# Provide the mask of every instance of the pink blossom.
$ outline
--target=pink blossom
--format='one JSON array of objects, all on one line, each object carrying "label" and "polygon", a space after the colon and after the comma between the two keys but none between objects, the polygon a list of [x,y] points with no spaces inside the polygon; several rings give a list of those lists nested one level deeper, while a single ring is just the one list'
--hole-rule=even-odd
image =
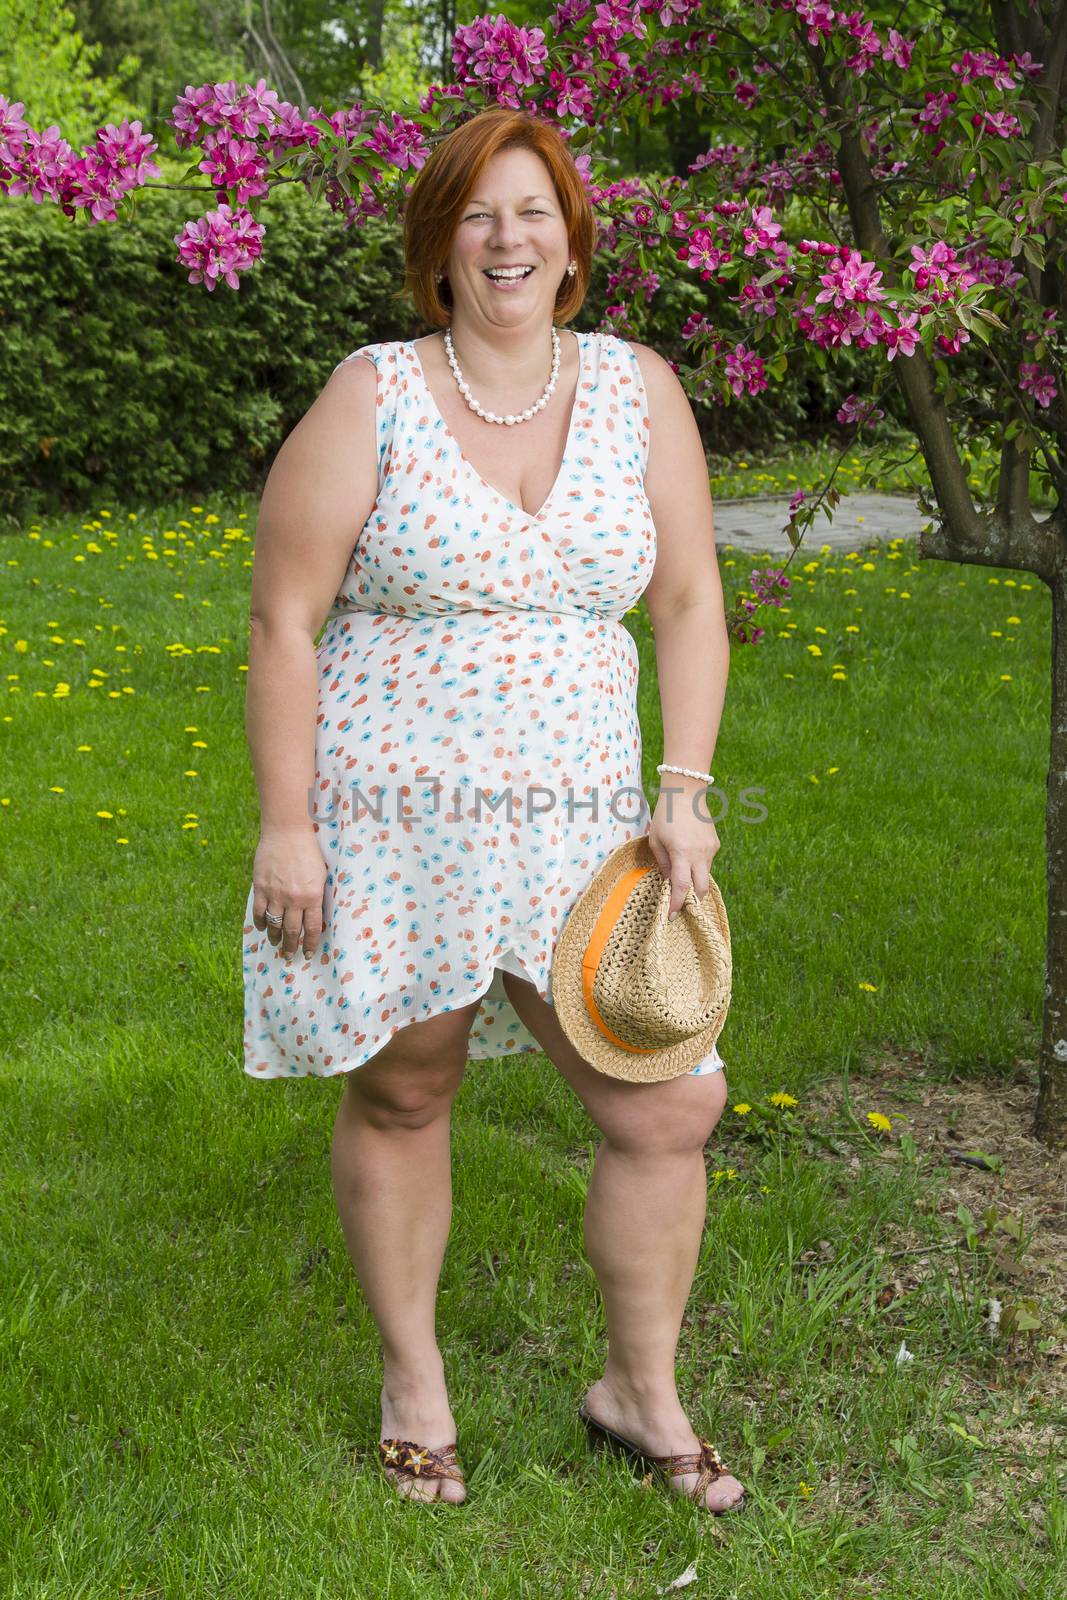
[{"label": "pink blossom", "polygon": [[874,345],[883,339],[885,324],[877,310],[866,310],[855,304],[840,310],[831,310],[818,317],[814,316],[815,305],[804,305],[796,313],[797,326],[802,335],[819,348],[829,349],[856,344],[860,349]]},{"label": "pink blossom", "polygon": [[364,142],[364,147],[383,158],[392,165],[402,170],[412,167],[418,170],[422,167],[429,153],[429,146],[419,125],[404,118],[393,112],[391,128],[380,120]]},{"label": "pink blossom", "polygon": [[646,35],[647,30],[637,7],[624,0],[603,0],[595,6],[594,19],[589,27],[589,35],[601,42],[607,40],[614,44],[625,38],[643,39]]},{"label": "pink blossom", "polygon": [[1016,80],[1011,69],[1011,63],[989,51],[974,52],[965,50],[960,60],[951,64],[950,71],[965,84],[970,84],[981,78],[989,78],[995,87],[1001,90],[1009,90],[1016,87]]},{"label": "pink blossom", "polygon": [[205,156],[198,164],[199,170],[205,173],[216,190],[234,190],[237,203],[241,204],[268,192],[268,184],[263,180],[269,168],[269,159],[261,153],[254,142],[230,137],[226,132],[209,131],[204,140]]},{"label": "pink blossom", "polygon": [[744,344],[740,342],[726,357],[724,364],[724,372],[735,395],[739,397],[743,393],[755,395],[763,391],[767,386],[764,363],[760,357],[748,350]]},{"label": "pink blossom", "polygon": [[910,65],[914,47],[914,43],[903,38],[896,28],[891,27],[888,31],[888,41],[882,51],[882,59],[894,65],[903,70],[907,70]]},{"label": "pink blossom", "polygon": [[457,27],[453,36],[452,61],[460,84],[479,85],[493,92],[500,103],[515,106],[520,103],[512,85],[530,86],[542,76],[542,68],[548,54],[543,29],[519,27],[501,15],[494,19],[477,17],[470,24]]},{"label": "pink blossom", "polygon": [[830,33],[835,14],[833,8],[823,0],[784,0],[784,9],[792,9],[800,20],[808,24],[807,42],[812,45],[820,44],[823,36]]},{"label": "pink blossom", "polygon": [[15,196],[28,195],[33,201],[40,203],[47,198],[58,202],[62,200],[62,182],[69,163],[75,158],[72,148],[62,137],[58,125],[50,125],[42,134],[30,127],[26,127],[26,139],[14,169],[18,175],[8,186],[8,192]]},{"label": "pink blossom", "polygon": [[825,287],[815,295],[816,302],[830,302],[838,309],[853,303],[863,303],[884,298],[885,291],[878,287],[883,274],[873,263],[864,261],[859,251],[848,249],[830,271],[820,276],[820,281]]},{"label": "pink blossom", "polygon": [[768,206],[753,207],[751,225],[742,228],[742,234],[746,242],[743,254],[748,257],[753,256],[757,250],[766,248],[781,235],[781,224],[773,220],[773,214]]},{"label": "pink blossom", "polygon": [[1021,131],[1021,125],[1018,120],[1012,113],[1005,111],[990,112],[976,111],[971,118],[972,125],[986,132],[994,133],[1006,138],[1017,136]]},{"label": "pink blossom", "polygon": [[935,336],[934,343],[935,347],[943,353],[954,355],[959,353],[966,344],[970,343],[970,335],[965,329],[957,328],[948,334],[940,333]]},{"label": "pink blossom", "polygon": [[1021,363],[1019,369],[1019,387],[1022,392],[1031,394],[1039,406],[1048,409],[1057,391],[1056,380],[1052,373],[1037,363]]},{"label": "pink blossom", "polygon": [[940,91],[928,90],[924,92],[925,103],[922,109],[911,118],[912,122],[924,131],[936,131],[949,115],[958,98],[954,91]]},{"label": "pink blossom", "polygon": [[22,115],[25,106],[20,102],[10,103],[5,96],[0,95],[0,194],[7,193],[10,179],[22,162],[30,130]]},{"label": "pink blossom", "polygon": [[181,264],[190,269],[188,281],[193,284],[205,283],[210,293],[221,276],[232,289],[239,289],[238,273],[249,268],[261,254],[264,229],[243,206],[232,211],[228,203],[223,203],[196,221],[187,222],[180,233],[174,236]]},{"label": "pink blossom", "polygon": [[677,252],[678,259],[697,270],[700,277],[707,280],[725,261],[730,259],[729,253],[721,251],[713,245],[710,233],[706,229],[694,229],[686,246]]},{"label": "pink blossom", "polygon": [[854,394],[849,394],[840,405],[836,413],[836,420],[840,425],[872,426],[884,417],[884,411],[871,400],[864,400]]},{"label": "pink blossom", "polygon": [[776,284],[766,284],[751,282],[742,287],[737,298],[738,305],[743,312],[757,314],[769,319],[774,317],[779,309],[779,295],[791,285],[788,275],[784,275]]},{"label": "pink blossom", "polygon": [[887,350],[887,360],[891,362],[898,353],[911,357],[919,345],[921,336],[917,328],[918,316],[914,313],[904,313],[899,315],[898,326],[887,328],[884,340]]}]

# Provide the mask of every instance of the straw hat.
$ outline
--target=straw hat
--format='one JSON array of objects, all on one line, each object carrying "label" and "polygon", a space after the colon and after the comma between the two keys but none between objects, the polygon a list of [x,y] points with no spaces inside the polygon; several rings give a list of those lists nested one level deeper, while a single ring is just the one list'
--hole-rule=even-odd
[{"label": "straw hat", "polygon": [[684,1074],[709,1054],[725,1022],[731,996],[732,966],[729,927],[722,896],[713,878],[702,900],[690,888],[676,920],[668,921],[672,885],[661,874],[646,835],[631,840],[612,851],[570,911],[556,944],[551,975],[552,1001],[564,1033],[586,1061],[609,1076],[639,1082],[656,1082]]}]

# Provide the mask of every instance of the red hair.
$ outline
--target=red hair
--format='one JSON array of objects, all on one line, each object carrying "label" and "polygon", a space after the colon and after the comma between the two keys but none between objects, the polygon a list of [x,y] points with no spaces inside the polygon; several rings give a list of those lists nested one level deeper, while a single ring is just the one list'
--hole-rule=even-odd
[{"label": "red hair", "polygon": [[566,225],[570,251],[577,271],[564,277],[557,292],[553,319],[563,325],[578,312],[586,296],[597,235],[597,220],[581,176],[562,135],[553,124],[525,112],[506,108],[493,108],[477,114],[447,135],[434,149],[415,179],[404,210],[405,283],[401,295],[411,298],[420,317],[431,326],[448,326],[452,317],[451,289],[446,280],[439,284],[434,275],[444,267],[464,207],[489,160],[506,148],[526,148],[542,159],[550,173]]}]

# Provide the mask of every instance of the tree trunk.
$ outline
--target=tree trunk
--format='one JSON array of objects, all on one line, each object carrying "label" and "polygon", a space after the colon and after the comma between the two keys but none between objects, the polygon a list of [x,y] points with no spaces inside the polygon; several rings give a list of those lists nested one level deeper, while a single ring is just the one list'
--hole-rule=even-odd
[{"label": "tree trunk", "polygon": [[381,70],[384,50],[383,43],[385,8],[385,0],[371,0],[366,12],[365,59],[376,72]]},{"label": "tree trunk", "polygon": [[1046,818],[1048,920],[1045,971],[1044,1020],[1039,1069],[1039,1089],[1033,1132],[1042,1142],[1055,1147],[1067,1146],[1067,560],[1061,556],[1051,577],[1052,605],[1052,642],[1051,729]]}]

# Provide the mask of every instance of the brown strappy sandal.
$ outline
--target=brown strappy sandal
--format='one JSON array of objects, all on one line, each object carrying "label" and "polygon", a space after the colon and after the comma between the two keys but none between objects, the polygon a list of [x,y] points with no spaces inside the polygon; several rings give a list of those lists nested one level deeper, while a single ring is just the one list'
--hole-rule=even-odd
[{"label": "brown strappy sandal", "polygon": [[625,1452],[629,1456],[662,1472],[667,1479],[673,1476],[696,1472],[699,1476],[688,1497],[715,1515],[723,1515],[728,1511],[741,1509],[746,1505],[744,1495],[730,1506],[718,1508],[707,1506],[704,1497],[707,1489],[717,1478],[729,1473],[716,1448],[707,1440],[699,1436],[700,1452],[654,1456],[644,1451],[632,1441],[618,1434],[590,1414],[583,1403],[579,1408],[579,1415],[585,1424],[593,1443],[610,1445]]},{"label": "brown strappy sandal", "polygon": [[[378,1442],[379,1459],[383,1468],[388,1467],[420,1479],[447,1478],[466,1484],[464,1473],[457,1460],[457,1442],[434,1450],[411,1441],[388,1438]],[[463,1501],[446,1501],[442,1503],[459,1504]],[[437,1494],[434,1499],[441,1502],[441,1495]]]}]

